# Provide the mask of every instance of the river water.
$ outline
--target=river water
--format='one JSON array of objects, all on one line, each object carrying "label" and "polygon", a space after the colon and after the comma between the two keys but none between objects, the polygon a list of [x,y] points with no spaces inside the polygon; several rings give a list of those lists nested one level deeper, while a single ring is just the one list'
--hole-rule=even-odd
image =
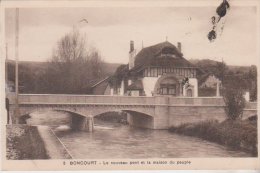
[{"label": "river water", "polygon": [[[116,123],[111,123],[99,121],[95,121],[94,132],[72,131],[67,124],[69,115],[67,113],[59,112],[46,112],[44,113],[37,113],[31,114],[31,118],[27,121],[28,124],[53,125],[50,126],[58,137],[65,145],[75,159],[91,159],[122,158],[134,159],[135,158],[172,158],[211,157],[251,157],[250,154],[240,151],[234,151],[226,147],[197,138],[179,135],[170,132],[166,130],[154,130],[138,128],[133,127]],[[58,126],[54,124],[57,122],[61,124]]]}]

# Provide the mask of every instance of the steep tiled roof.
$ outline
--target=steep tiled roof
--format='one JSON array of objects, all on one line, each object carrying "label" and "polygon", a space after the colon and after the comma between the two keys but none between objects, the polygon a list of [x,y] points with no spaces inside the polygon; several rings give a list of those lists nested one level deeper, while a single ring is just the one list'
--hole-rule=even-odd
[{"label": "steep tiled roof", "polygon": [[[170,42],[166,41],[149,47],[144,48],[136,55],[135,60],[135,68],[139,68],[141,66],[162,66],[181,67],[194,67],[194,65],[192,64],[184,58],[183,57],[182,53],[172,44]],[[164,48],[172,50],[172,53],[176,56],[173,58],[174,57],[168,55],[164,56],[160,56],[163,49],[166,49]]]}]

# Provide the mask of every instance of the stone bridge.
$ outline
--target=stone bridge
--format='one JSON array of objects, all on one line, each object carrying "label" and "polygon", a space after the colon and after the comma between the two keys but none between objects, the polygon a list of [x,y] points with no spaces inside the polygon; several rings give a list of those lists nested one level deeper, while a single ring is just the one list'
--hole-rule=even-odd
[{"label": "stone bridge", "polygon": [[[209,119],[215,119],[221,121],[225,120],[224,102],[222,97],[177,97],[157,96],[149,97],[117,96],[106,96],[102,95],[98,96],[92,95],[74,95],[40,94],[19,94],[19,117],[15,116],[15,101],[14,96],[9,96],[9,115],[15,120],[24,115],[37,111],[41,111],[56,110],[70,112],[75,115],[71,122],[71,126],[83,130],[92,130],[93,122],[93,117],[100,114],[112,111],[124,111],[128,113],[128,121],[130,125],[146,128],[155,129],[167,129],[173,125],[178,125],[184,123],[201,121]],[[255,102],[248,102],[244,111],[243,118],[258,114],[256,109],[257,103]]]}]

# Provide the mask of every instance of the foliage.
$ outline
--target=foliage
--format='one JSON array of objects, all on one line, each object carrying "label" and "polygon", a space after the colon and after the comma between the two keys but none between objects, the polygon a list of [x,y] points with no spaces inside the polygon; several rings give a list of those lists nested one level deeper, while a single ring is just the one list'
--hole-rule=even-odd
[{"label": "foliage", "polygon": [[214,120],[209,120],[196,123],[189,123],[181,124],[180,126],[172,127],[169,130],[172,132],[189,136],[193,136],[201,138],[209,141],[218,143],[232,148],[233,149],[242,149],[250,152],[252,155],[257,156],[257,127],[256,123],[248,120],[238,121],[233,121],[227,120],[223,122],[219,123],[218,121]]},{"label": "foliage", "polygon": [[49,157],[45,149],[44,143],[41,138],[38,132],[37,127],[33,126],[17,125],[13,126],[8,126],[7,129],[7,145],[6,143],[7,149],[7,159],[18,160],[23,160],[42,159],[48,159]]},{"label": "foliage", "polygon": [[[50,93],[57,94],[61,93],[66,94],[88,94],[91,92],[90,85],[90,81],[97,80],[105,77],[104,71],[103,69],[104,63],[100,55],[96,49],[86,44],[86,40],[85,36],[80,34],[78,30],[74,28],[71,32],[66,34],[58,41],[57,46],[53,51],[53,54],[51,58],[48,62],[42,63],[31,62],[27,63],[19,63],[19,88],[20,92],[25,93]],[[15,70],[15,63],[11,61],[8,65],[8,79],[14,82]]]},{"label": "foliage", "polygon": [[225,89],[223,93],[223,96],[226,107],[225,105],[225,111],[228,119],[231,120],[235,120],[239,118],[241,119],[243,114],[243,110],[245,106],[245,99],[243,95],[243,91],[242,89],[226,88]]},{"label": "foliage", "polygon": [[47,71],[45,73],[43,80],[44,82],[48,83],[48,86],[51,86],[52,93],[73,93],[75,94],[88,92],[87,84],[92,78],[96,79],[102,76],[102,69],[103,62],[98,52],[95,48],[86,48],[86,42],[85,38],[80,34],[78,30],[73,29],[73,31],[67,34],[59,40],[57,47],[53,52],[53,56],[49,62]]},{"label": "foliage", "polygon": [[222,82],[224,78],[228,71],[228,67],[225,62],[221,61],[223,62],[217,62],[216,65],[215,70],[215,74]]},{"label": "foliage", "polygon": [[[56,93],[53,89],[51,84],[54,83],[49,80],[53,77],[49,77],[51,73],[47,71],[51,68],[50,66],[50,62],[40,62],[30,61],[32,62],[21,61],[19,64],[19,84],[20,88],[19,89],[20,93],[40,94],[44,94],[44,93],[48,94],[51,93],[55,94]],[[94,82],[102,79],[113,74],[119,65],[119,64],[106,63],[102,63],[102,72],[100,76],[100,78],[95,78],[91,77],[91,82],[88,81],[85,85],[88,86]],[[10,82],[12,87],[14,87],[14,75],[15,77],[14,68],[15,64],[11,61],[9,61],[7,71],[8,69],[8,80],[12,82]],[[90,89],[88,92],[88,87],[84,87],[87,88],[81,93],[86,93],[86,94],[90,93]],[[56,92],[59,93],[61,92]]]},{"label": "foliage", "polygon": [[192,63],[202,69],[207,73],[210,73],[215,75],[219,78],[222,79],[222,77],[226,75],[230,70],[228,66],[227,66],[225,62],[220,62],[212,60],[206,59],[202,59],[204,60],[191,60]]}]

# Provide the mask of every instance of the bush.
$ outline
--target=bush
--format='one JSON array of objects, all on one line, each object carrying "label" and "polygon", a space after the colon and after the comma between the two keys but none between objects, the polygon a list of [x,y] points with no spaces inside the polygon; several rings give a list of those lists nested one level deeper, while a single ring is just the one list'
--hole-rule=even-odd
[{"label": "bush", "polygon": [[196,123],[186,123],[179,126],[173,127],[172,126],[169,130],[172,132],[185,135],[190,136],[198,137],[208,141],[215,142],[220,144],[225,145],[233,149],[242,149],[250,152],[253,156],[257,156],[257,127],[248,120],[240,121],[242,120],[227,120],[223,122],[219,123],[220,122],[212,120],[208,120]]},{"label": "bush", "polygon": [[245,99],[243,95],[243,90],[241,89],[232,89],[228,88],[230,89],[225,89],[223,94],[224,100],[226,106],[225,107],[225,111],[228,119],[231,120],[241,119],[243,114],[243,110],[245,106]]}]

